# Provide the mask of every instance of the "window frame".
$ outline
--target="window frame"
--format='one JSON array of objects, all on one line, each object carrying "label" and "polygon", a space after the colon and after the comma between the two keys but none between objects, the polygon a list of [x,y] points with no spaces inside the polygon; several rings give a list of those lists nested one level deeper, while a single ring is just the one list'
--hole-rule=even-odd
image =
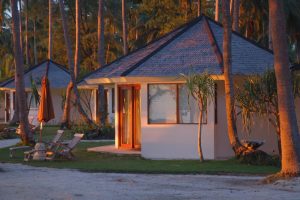
[{"label": "window frame", "polygon": [[[196,125],[199,123],[197,122],[184,123],[180,122],[179,111],[179,85],[183,85],[186,83],[150,83],[148,84],[147,85],[147,124],[150,125],[166,125],[170,124],[179,125]],[[171,122],[162,122],[158,123],[154,122],[150,122],[150,103],[149,99],[150,95],[149,93],[149,89],[151,85],[175,85],[176,87],[176,121],[175,123]],[[205,117],[205,122],[202,122],[202,124],[207,124],[207,109],[206,109],[205,113],[206,119]]]}]

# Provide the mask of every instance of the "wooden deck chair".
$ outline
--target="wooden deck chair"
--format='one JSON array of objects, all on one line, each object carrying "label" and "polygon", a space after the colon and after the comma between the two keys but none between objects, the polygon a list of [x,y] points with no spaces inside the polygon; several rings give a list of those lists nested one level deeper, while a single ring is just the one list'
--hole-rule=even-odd
[{"label": "wooden deck chair", "polygon": [[82,134],[76,133],[71,141],[67,144],[61,143],[57,143],[55,144],[56,148],[53,148],[54,150],[47,151],[46,160],[52,160],[56,157],[60,156],[68,159],[71,160],[75,158],[74,153],[73,155],[72,151],[81,140],[83,138],[84,134]]},{"label": "wooden deck chair", "polygon": [[[42,142],[46,144],[47,151],[48,151],[52,150],[59,141],[61,138],[64,132],[64,130],[58,130],[56,134],[52,140],[53,141],[46,143],[48,142]],[[24,161],[30,161],[28,160],[32,159],[33,155],[36,151],[37,150],[33,149],[29,151],[25,151],[24,154]]]}]

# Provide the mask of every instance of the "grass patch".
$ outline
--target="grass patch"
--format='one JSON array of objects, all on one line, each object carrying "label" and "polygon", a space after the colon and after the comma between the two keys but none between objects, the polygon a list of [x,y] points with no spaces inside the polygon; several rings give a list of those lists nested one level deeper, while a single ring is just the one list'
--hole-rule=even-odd
[{"label": "grass patch", "polygon": [[[39,161],[23,162],[23,152],[16,152],[16,158],[9,158],[9,148],[0,149],[0,162],[16,163],[20,163],[33,166],[41,167],[62,168],[75,169],[87,172],[104,172],[127,173],[138,173],[161,174],[241,174],[264,175],[272,174],[281,170],[277,167],[271,166],[258,166],[242,164],[237,161],[238,160],[233,159],[218,161],[206,161],[201,163],[197,160],[152,160],[144,159],[139,156],[133,155],[116,155],[92,152],[87,152],[86,148],[112,144],[112,142],[82,142],[73,151],[77,159],[73,161],[64,160],[46,161]],[[58,127],[48,127],[44,129],[43,140],[51,140]],[[72,136],[72,132],[66,132],[65,139],[70,139]]]}]

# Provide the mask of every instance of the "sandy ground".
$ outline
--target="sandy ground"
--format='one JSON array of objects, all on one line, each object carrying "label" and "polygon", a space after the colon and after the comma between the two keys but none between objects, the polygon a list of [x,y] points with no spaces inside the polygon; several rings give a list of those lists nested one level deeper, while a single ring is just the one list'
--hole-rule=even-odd
[{"label": "sandy ground", "polygon": [[43,199],[87,199],[92,200],[96,199],[103,200],[152,200],[156,199],[158,200],[209,199],[254,200],[263,199],[284,200],[300,199],[300,178],[295,179],[288,181],[281,181],[268,185],[263,185],[259,183],[262,177],[234,176],[187,175],[153,175],[131,174],[91,173],[85,173],[74,170],[41,168],[32,167],[19,164],[6,164],[0,163],[1,170],[0,175],[0,200],[9,200],[20,199],[24,200]]}]

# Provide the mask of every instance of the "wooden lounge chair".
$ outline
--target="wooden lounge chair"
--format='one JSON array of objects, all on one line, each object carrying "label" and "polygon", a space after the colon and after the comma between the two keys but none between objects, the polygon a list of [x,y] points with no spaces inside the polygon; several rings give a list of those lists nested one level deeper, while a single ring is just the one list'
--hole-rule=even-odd
[{"label": "wooden lounge chair", "polygon": [[[52,150],[59,141],[61,138],[64,132],[63,130],[58,130],[56,134],[52,140],[52,141],[48,143],[46,142],[42,142],[46,144],[47,151],[50,150]],[[24,154],[24,161],[30,161],[28,160],[32,159],[33,155],[36,151],[37,150],[33,149],[29,151],[25,151]]]},{"label": "wooden lounge chair", "polygon": [[55,150],[51,150],[47,151],[46,156],[46,160],[54,160],[55,157],[60,157],[58,156],[65,158],[70,159],[68,160],[73,160],[75,157],[72,151],[80,141],[83,138],[84,134],[83,134],[76,133],[71,141],[67,144],[61,143],[57,143],[55,144],[56,148],[52,148]]}]

